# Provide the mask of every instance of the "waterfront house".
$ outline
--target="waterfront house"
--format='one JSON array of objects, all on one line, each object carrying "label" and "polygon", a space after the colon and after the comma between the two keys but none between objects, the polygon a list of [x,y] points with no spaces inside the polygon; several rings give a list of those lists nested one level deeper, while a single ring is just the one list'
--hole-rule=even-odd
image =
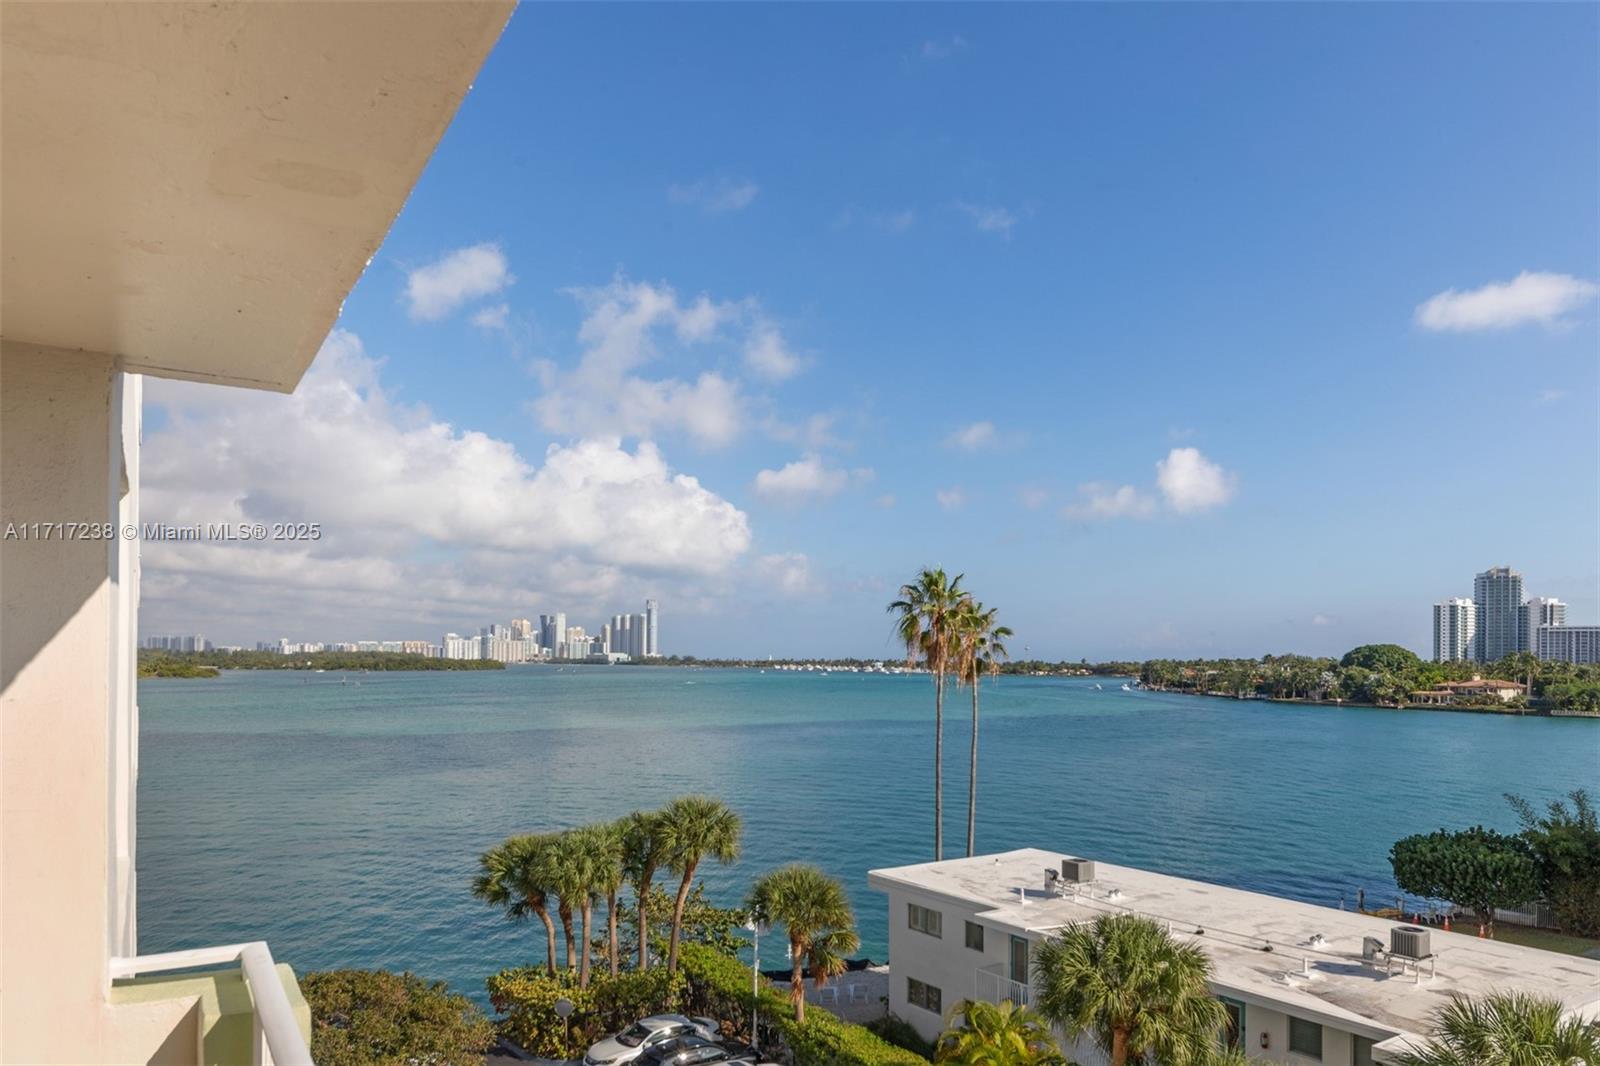
[{"label": "waterfront house", "polygon": [[1432,689],[1411,692],[1409,699],[1412,703],[1429,705],[1448,706],[1460,703],[1485,703],[1495,700],[1503,704],[1524,696],[1527,690],[1525,685],[1511,681],[1476,677],[1466,681],[1442,682]]},{"label": "waterfront house", "polygon": [[[1034,992],[1029,963],[1035,944],[1066,927],[1104,914],[1137,913],[1167,925],[1174,937],[1202,945],[1213,963],[1212,989],[1227,1005],[1232,1024],[1219,1038],[1234,1043],[1253,1059],[1309,1065],[1360,1066],[1389,1060],[1397,1049],[1429,1032],[1433,1012],[1452,995],[1516,990],[1559,998],[1569,1010],[1600,1021],[1600,960],[1558,954],[1436,929],[1412,927],[1379,918],[1037,849],[1023,850],[872,871],[868,883],[888,896],[890,939],[890,1009],[932,1040],[961,999],[1029,1003]],[[1087,1038],[1076,1043],[1060,1036],[1069,1060],[1090,1065],[1107,1061]]]},{"label": "waterfront house", "polygon": [[[137,934],[136,827],[141,374],[247,389],[293,391],[334,322],[342,301],[381,242],[511,12],[506,0],[480,2],[247,4],[11,3],[0,5],[0,134],[3,138],[3,283],[0,287],[0,607],[0,1061],[22,1063],[308,1063],[309,1018],[292,973],[261,941],[141,956]],[[251,881],[271,893],[277,874],[263,868]]]}]

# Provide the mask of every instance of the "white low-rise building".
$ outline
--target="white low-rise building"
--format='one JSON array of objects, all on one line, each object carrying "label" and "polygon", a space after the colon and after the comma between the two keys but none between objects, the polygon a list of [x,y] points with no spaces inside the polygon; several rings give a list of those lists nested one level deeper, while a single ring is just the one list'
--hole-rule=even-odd
[{"label": "white low-rise building", "polygon": [[[1032,1001],[1030,959],[1034,945],[1074,924],[1117,913],[1137,913],[1166,924],[1175,937],[1202,945],[1213,962],[1213,988],[1234,1020],[1227,1038],[1253,1058],[1290,1063],[1360,1066],[1379,1061],[1430,1031],[1433,1013],[1455,993],[1476,996],[1493,991],[1516,990],[1558,998],[1571,1010],[1600,1020],[1600,960],[1563,955],[1436,929],[1420,929],[1365,915],[1041,850],[1026,850],[871,871],[868,884],[888,895],[891,969],[889,1008],[931,1040],[943,1029],[952,1010],[964,999]],[[1105,1058],[1086,1037],[1076,1044],[1063,1038],[1063,1049],[1075,1063],[1104,1063]]]}]

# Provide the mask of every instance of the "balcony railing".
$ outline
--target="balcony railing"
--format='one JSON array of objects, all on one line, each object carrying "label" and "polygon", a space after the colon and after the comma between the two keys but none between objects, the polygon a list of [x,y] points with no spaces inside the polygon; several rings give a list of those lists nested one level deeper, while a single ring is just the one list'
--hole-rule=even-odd
[{"label": "balcony railing", "polygon": [[252,1066],[261,1066],[269,1062],[276,1066],[314,1066],[310,1051],[297,1023],[274,961],[265,941],[131,957],[110,959],[110,976],[115,979],[200,967],[239,964],[250,992],[254,1010],[254,1029],[252,1043]]},{"label": "balcony railing", "polygon": [[1009,975],[1009,967],[1003,963],[997,963],[976,970],[976,999],[996,1004],[1009,1000],[1019,1006],[1028,1006],[1031,1001],[1031,988],[1028,983],[1012,980]]}]

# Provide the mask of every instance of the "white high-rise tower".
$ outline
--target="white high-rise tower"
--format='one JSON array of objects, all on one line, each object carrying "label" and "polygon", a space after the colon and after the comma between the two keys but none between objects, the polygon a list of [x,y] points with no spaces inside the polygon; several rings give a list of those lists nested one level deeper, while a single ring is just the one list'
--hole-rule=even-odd
[{"label": "white high-rise tower", "polygon": [[1480,662],[1494,662],[1511,653],[1522,650],[1527,642],[1523,633],[1526,624],[1522,575],[1509,567],[1495,567],[1475,576],[1473,597],[1476,609],[1476,635],[1475,658]]},{"label": "white high-rise tower", "polygon": [[648,598],[645,602],[646,636],[646,647],[644,652],[645,656],[654,657],[659,656],[659,631],[658,606],[656,601]]},{"label": "white high-rise tower", "polygon": [[1476,615],[1476,605],[1473,600],[1462,598],[1452,598],[1435,604],[1433,608],[1433,659],[1437,662],[1464,661],[1473,659],[1475,655]]}]

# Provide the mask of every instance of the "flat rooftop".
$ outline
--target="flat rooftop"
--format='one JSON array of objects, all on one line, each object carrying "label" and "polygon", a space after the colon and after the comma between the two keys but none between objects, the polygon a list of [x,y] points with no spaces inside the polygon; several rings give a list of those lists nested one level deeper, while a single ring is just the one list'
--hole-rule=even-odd
[{"label": "flat rooftop", "polygon": [[[1109,913],[1137,913],[1169,924],[1174,937],[1202,945],[1214,963],[1214,984],[1220,993],[1263,1002],[1379,1040],[1398,1033],[1423,1034],[1431,1028],[1431,1015],[1454,994],[1479,995],[1496,990],[1517,990],[1557,998],[1569,1008],[1600,1019],[1600,962],[1431,928],[1432,959],[1416,971],[1387,973],[1381,961],[1375,966],[1363,960],[1363,938],[1375,937],[1387,948],[1394,921],[1097,861],[1095,881],[1061,897],[1045,892],[1045,870],[1060,868],[1067,854],[1036,849],[1022,849],[1003,853],[871,871],[868,884],[879,890],[901,889],[938,897],[974,911],[981,922],[1018,934],[1044,934]],[[1313,948],[1312,936],[1324,938]]]}]

